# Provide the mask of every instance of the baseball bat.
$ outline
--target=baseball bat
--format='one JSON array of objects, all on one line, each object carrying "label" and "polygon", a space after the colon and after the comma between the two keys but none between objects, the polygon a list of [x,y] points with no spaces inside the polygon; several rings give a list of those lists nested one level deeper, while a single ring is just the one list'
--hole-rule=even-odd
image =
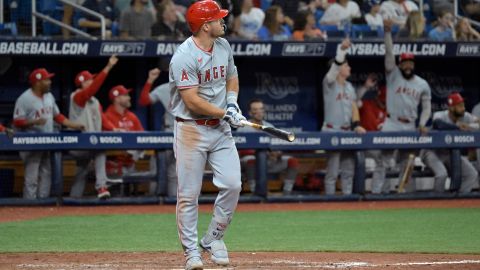
[{"label": "baseball bat", "polygon": [[254,123],[245,120],[241,120],[242,124],[261,130],[275,137],[291,142],[295,140],[295,134],[284,130],[272,127],[262,125]]},{"label": "baseball bat", "polygon": [[403,193],[405,192],[404,188],[405,184],[407,184],[410,177],[413,171],[415,155],[413,154],[409,154],[407,164],[397,190],[398,193]]}]

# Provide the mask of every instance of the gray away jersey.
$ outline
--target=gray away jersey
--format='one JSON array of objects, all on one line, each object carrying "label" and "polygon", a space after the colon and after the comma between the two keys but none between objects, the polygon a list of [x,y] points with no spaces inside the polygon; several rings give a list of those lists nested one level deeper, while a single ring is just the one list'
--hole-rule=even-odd
[{"label": "gray away jersey", "polygon": [[54,117],[60,113],[58,108],[55,102],[55,98],[51,93],[47,93],[42,96],[44,97],[39,97],[34,94],[31,88],[23,93],[17,100],[15,104],[13,119],[21,119],[32,120],[41,118],[46,119],[46,123],[43,125],[35,125],[24,131],[31,132],[54,132]]},{"label": "gray away jersey", "polygon": [[344,86],[339,85],[335,79],[330,85],[327,81],[327,77],[325,77],[323,81],[323,88],[324,110],[324,121],[323,128],[330,128],[326,125],[332,126],[334,130],[335,129],[339,129],[342,127],[348,127],[351,125],[352,113],[352,104],[356,99],[356,94],[355,90],[353,86],[350,82],[346,81]]},{"label": "gray away jersey", "polygon": [[169,83],[165,83],[158,86],[152,91],[149,94],[150,99],[152,104],[160,102],[163,106],[165,110],[164,116],[163,119],[163,130],[172,130],[173,128],[174,122],[174,118],[172,114],[168,111],[168,106],[170,99],[170,87]]},{"label": "gray away jersey", "polygon": [[195,114],[187,109],[181,98],[179,91],[194,87],[199,87],[198,92],[199,96],[217,107],[222,108],[226,108],[226,81],[231,78],[238,76],[236,66],[234,65],[233,54],[229,44],[224,38],[217,38],[214,43],[212,52],[208,52],[200,49],[196,44],[191,36],[180,45],[174,54],[170,63],[169,81],[170,85],[170,111],[174,116],[186,119],[200,119],[209,117]]},{"label": "gray away jersey", "polygon": [[406,118],[414,122],[418,118],[417,109],[422,99],[431,100],[431,90],[427,82],[416,74],[411,80],[407,80],[403,77],[399,68],[396,65],[393,70],[386,75],[387,89],[387,98],[386,103],[387,111],[390,116]]},{"label": "gray away jersey", "polygon": [[[457,123],[452,121],[453,120],[449,117],[449,113],[448,109],[443,111],[439,111],[434,113],[433,118],[433,120],[441,120],[447,123],[454,125],[458,124]],[[474,128],[478,128],[478,123],[477,125],[478,118],[475,116],[467,112],[465,112],[464,116],[458,119],[457,121],[463,123],[476,125],[475,126]]]}]

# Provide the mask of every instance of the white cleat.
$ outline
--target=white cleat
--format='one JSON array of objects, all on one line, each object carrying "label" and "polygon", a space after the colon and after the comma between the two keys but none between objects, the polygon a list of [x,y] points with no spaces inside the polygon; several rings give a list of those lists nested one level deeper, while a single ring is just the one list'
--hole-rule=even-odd
[{"label": "white cleat", "polygon": [[229,263],[228,253],[227,249],[223,240],[215,240],[209,244],[207,245],[203,243],[203,239],[201,239],[200,243],[200,247],[205,251],[209,252],[211,255],[211,260],[215,263],[219,265],[228,265]]},{"label": "white cleat", "polygon": [[186,263],[185,270],[203,270],[203,263],[201,257],[197,256],[194,256],[187,259]]}]

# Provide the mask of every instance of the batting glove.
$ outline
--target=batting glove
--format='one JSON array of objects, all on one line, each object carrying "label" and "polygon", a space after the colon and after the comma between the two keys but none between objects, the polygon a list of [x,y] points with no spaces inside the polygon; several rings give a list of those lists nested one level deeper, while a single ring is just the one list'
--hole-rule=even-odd
[{"label": "batting glove", "polygon": [[223,119],[229,123],[231,127],[236,128],[243,127],[244,125],[242,122],[242,121],[247,119],[241,114],[235,111],[231,110],[227,110],[223,118]]},{"label": "batting glove", "polygon": [[238,104],[239,103],[233,102],[232,103],[228,103],[226,109],[228,111],[234,111],[241,114],[242,113]]}]

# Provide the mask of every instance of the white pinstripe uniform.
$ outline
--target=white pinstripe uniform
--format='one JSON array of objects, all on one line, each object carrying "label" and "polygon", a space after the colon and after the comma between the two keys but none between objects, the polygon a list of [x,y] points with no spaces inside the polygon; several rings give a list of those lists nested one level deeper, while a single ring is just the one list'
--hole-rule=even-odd
[{"label": "white pinstripe uniform", "polygon": [[177,194],[177,223],[180,240],[187,257],[199,256],[197,248],[198,238],[197,234],[198,200],[201,190],[202,180],[206,162],[210,164],[214,173],[213,182],[220,190],[215,204],[213,217],[205,237],[218,240],[222,239],[225,230],[230,222],[238,201],[241,189],[240,168],[240,162],[229,124],[221,119],[217,125],[202,125],[190,120],[195,119],[207,119],[211,117],[196,114],[189,110],[184,103],[180,95],[180,90],[194,87],[198,87],[198,95],[210,103],[220,108],[226,108],[226,81],[237,76],[237,72],[233,59],[233,54],[229,43],[223,38],[216,38],[211,52],[204,51],[197,46],[191,36],[179,46],[171,61],[169,79],[171,90],[170,110],[175,117],[187,120],[188,121],[175,121],[174,132],[174,150],[177,161],[178,187]]}]

